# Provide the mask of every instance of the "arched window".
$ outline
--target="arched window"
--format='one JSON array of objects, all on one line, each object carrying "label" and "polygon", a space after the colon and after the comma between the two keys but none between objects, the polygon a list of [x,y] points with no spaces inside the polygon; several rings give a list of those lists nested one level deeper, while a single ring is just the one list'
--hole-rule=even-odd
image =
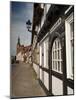
[{"label": "arched window", "polygon": [[56,71],[57,72],[62,73],[62,62],[61,51],[62,47],[61,49],[61,44],[59,38],[56,38],[53,43],[52,50],[52,70]]}]

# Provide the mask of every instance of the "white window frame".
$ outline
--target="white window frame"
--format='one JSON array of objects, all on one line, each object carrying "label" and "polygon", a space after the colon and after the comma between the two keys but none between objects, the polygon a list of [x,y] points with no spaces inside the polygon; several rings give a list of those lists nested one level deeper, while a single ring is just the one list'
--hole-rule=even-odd
[{"label": "white window frame", "polygon": [[[61,55],[61,50],[62,50],[61,45],[59,38],[57,38],[54,40],[54,42],[53,42],[53,46],[52,46],[52,70],[53,70],[59,73],[62,73],[62,55]],[[58,65],[59,62],[59,65]],[[59,67],[59,66],[61,66]],[[59,52],[59,53],[58,52]]]},{"label": "white window frame", "polygon": [[71,64],[72,66],[71,53],[71,36],[70,25],[73,21],[73,13],[71,13],[69,17],[65,20],[65,30],[66,44],[66,59],[67,73],[67,78],[73,79],[72,68]]}]

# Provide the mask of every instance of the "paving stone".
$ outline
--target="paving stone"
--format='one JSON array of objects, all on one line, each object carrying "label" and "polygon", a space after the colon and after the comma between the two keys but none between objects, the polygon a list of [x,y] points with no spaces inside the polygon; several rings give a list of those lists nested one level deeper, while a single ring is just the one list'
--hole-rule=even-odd
[{"label": "paving stone", "polygon": [[22,63],[18,63],[20,64],[16,64],[12,65],[11,72],[11,96],[14,97],[26,97],[30,96],[28,97],[37,96],[46,96],[46,95],[44,91],[40,85],[37,79],[36,73],[34,71],[31,65],[30,64]]}]

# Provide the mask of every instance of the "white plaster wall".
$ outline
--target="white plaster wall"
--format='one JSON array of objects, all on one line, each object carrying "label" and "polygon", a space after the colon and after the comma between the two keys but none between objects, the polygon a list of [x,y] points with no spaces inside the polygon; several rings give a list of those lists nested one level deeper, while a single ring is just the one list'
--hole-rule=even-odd
[{"label": "white plaster wall", "polygon": [[42,78],[42,69],[40,67],[40,80],[43,81]]},{"label": "white plaster wall", "polygon": [[33,67],[37,75],[37,78],[39,78],[39,66],[37,64],[33,63]]},{"label": "white plaster wall", "polygon": [[44,72],[44,83],[45,87],[49,90],[49,74],[46,72]]},{"label": "white plaster wall", "polygon": [[47,4],[46,7],[46,12],[48,12],[48,11],[51,6],[51,4]]},{"label": "white plaster wall", "polygon": [[46,44],[44,40],[44,67],[46,67]]},{"label": "white plaster wall", "polygon": [[73,91],[73,89],[68,86],[67,88],[68,94],[74,94]]},{"label": "white plaster wall", "polygon": [[46,16],[46,8],[44,8],[44,13],[42,17],[41,24],[41,28],[43,26]]},{"label": "white plaster wall", "polygon": [[48,38],[46,38],[45,43],[45,66],[48,70]]},{"label": "white plaster wall", "polygon": [[52,93],[55,95],[63,95],[63,84],[62,80],[59,79],[54,76],[52,76]]},{"label": "white plaster wall", "polygon": [[40,45],[40,67],[42,64],[42,47]]},{"label": "white plaster wall", "polygon": [[39,33],[40,29],[41,29],[40,25],[39,25],[37,33]]},{"label": "white plaster wall", "polygon": [[51,5],[52,4],[46,4],[44,10],[44,14],[42,18],[41,24],[41,28],[43,26],[46,16],[47,13]]},{"label": "white plaster wall", "polygon": [[44,51],[43,49],[44,55],[44,63],[43,67],[47,68],[48,70],[48,38],[49,40],[48,36],[47,38],[43,40],[40,46],[40,65],[42,65],[42,46],[41,48],[42,44],[44,47]]},{"label": "white plaster wall", "polygon": [[45,19],[45,12],[44,15],[42,17],[41,24],[41,28],[43,26]]}]

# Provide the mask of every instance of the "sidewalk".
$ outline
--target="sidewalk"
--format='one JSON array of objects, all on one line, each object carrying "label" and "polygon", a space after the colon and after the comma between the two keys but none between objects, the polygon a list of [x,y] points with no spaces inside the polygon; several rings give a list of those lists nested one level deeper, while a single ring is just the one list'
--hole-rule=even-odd
[{"label": "sidewalk", "polygon": [[40,96],[46,96],[46,95],[44,91],[41,87],[38,81],[35,73],[31,65],[23,63],[19,63],[21,64],[16,64],[12,66],[12,73],[11,77],[12,79],[12,83],[11,81],[12,85],[11,84],[12,88],[12,92],[11,90],[12,93],[12,95],[11,93],[12,97],[25,97]]}]

